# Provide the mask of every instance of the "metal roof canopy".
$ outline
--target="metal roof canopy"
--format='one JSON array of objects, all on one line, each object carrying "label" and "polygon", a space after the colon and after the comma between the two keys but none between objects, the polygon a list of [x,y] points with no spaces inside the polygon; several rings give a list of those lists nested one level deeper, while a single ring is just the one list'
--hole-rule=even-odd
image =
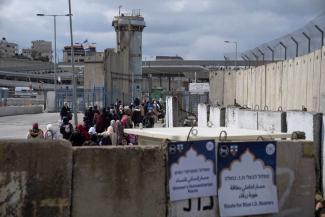
[{"label": "metal roof canopy", "polygon": [[181,75],[178,73],[182,73],[182,76],[184,76],[183,73],[193,73],[198,72],[196,73],[210,72],[208,71],[210,70],[205,67],[198,65],[151,65],[145,66],[147,65],[143,65],[142,68],[143,74],[161,75],[161,74],[169,76],[173,76],[178,77]]}]

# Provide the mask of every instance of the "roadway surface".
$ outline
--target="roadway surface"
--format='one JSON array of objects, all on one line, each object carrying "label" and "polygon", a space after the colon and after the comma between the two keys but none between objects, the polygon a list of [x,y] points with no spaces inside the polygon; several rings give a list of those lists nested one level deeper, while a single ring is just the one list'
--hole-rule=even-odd
[{"label": "roadway surface", "polygon": [[[33,123],[38,122],[39,126],[39,128],[43,130],[44,132],[46,129],[46,125],[50,123],[57,129],[59,129],[60,123],[60,118],[59,113],[43,113],[39,114],[35,114],[21,115],[12,116],[0,117],[0,139],[25,138],[27,137],[28,130],[31,128]],[[83,119],[83,114],[79,113],[81,114],[78,114],[78,122],[82,123]]]}]

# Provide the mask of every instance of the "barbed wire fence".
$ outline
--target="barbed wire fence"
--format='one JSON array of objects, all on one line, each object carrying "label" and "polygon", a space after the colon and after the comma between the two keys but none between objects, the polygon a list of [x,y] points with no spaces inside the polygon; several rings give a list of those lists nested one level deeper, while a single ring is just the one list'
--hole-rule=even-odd
[{"label": "barbed wire fence", "polygon": [[258,61],[259,65],[264,63],[264,61],[273,61],[284,60],[300,56],[305,55],[321,48],[324,46],[325,22],[325,11],[316,17],[311,21],[301,28],[284,36],[271,41],[260,45],[252,49],[248,50],[244,52],[239,55],[243,60],[248,61]]},{"label": "barbed wire fence", "polygon": [[[238,60],[243,60],[247,62],[246,66],[255,66],[265,64],[273,61],[286,60],[305,55],[314,51],[320,49],[325,45],[324,41],[325,33],[325,11],[324,11],[312,20],[302,27],[293,32],[287,34],[283,36],[265,43],[261,44],[254,48],[247,50],[243,52],[238,52]],[[235,53],[233,52],[225,53],[225,61],[235,59]]]}]

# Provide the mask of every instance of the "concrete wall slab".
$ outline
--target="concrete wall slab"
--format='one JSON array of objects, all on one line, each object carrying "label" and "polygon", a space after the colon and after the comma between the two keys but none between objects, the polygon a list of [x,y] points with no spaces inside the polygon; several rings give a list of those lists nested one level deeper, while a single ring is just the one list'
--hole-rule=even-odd
[{"label": "concrete wall slab", "polygon": [[238,128],[238,114],[239,108],[237,107],[227,107],[226,110],[225,126],[227,127]]},{"label": "concrete wall slab", "polygon": [[257,122],[257,111],[253,110],[238,109],[238,115],[237,124],[238,128],[249,129],[256,130],[258,129]]},{"label": "concrete wall slab", "polygon": [[97,217],[127,217],[131,216],[136,217],[152,216],[159,217],[166,217],[166,182],[165,151],[159,146],[149,146],[117,147],[86,147],[76,148],[74,152],[74,160],[72,210],[72,217],[88,217],[92,216]]},{"label": "concrete wall slab", "polygon": [[258,111],[258,130],[261,130],[271,132],[287,132],[286,121],[286,114],[285,112],[277,111],[279,112],[269,111]]},{"label": "concrete wall slab", "polygon": [[209,120],[213,125],[213,127],[224,127],[225,125],[225,110],[227,110],[223,107],[216,107],[210,106],[210,113]]},{"label": "concrete wall slab", "polygon": [[[320,113],[307,112],[297,111],[288,111],[287,114],[287,133],[291,133],[295,131],[301,131],[305,132],[306,138],[306,140],[310,140],[313,141],[315,147],[316,165],[319,172],[319,170],[321,163],[320,158],[321,160],[321,152],[319,152],[323,149],[321,148],[322,134],[322,121],[323,115]],[[320,186],[320,171],[317,177],[317,188],[321,187]]]},{"label": "concrete wall slab", "polygon": [[53,216],[70,217],[70,204],[71,190],[72,168],[72,149],[70,144],[66,142],[60,141],[30,140],[0,140],[0,210],[1,216],[36,217]]},{"label": "concrete wall slab", "polygon": [[292,59],[288,60],[287,59],[288,71],[288,93],[287,91],[288,97],[287,110],[294,109],[295,109],[294,102],[294,84],[294,75],[295,77],[294,68],[294,60]]},{"label": "concrete wall slab", "polygon": [[283,68],[282,75],[282,85],[281,83],[282,90],[281,101],[281,105],[283,110],[287,110],[288,100],[288,73],[289,65],[288,61],[282,61],[283,65],[282,70]]},{"label": "concrete wall slab", "polygon": [[313,84],[312,91],[313,89],[312,102],[312,106],[311,111],[319,112],[320,96],[321,75],[321,68],[322,56],[322,52],[321,50],[317,50],[314,52],[315,56],[314,54],[313,77]]},{"label": "concrete wall slab", "polygon": [[271,109],[276,111],[282,104],[282,88],[283,66],[282,61],[278,62],[277,61],[276,68],[274,76],[275,82],[274,92],[275,96],[274,107]]},{"label": "concrete wall slab", "polygon": [[243,78],[244,74],[243,75],[244,71],[245,70],[239,70],[236,74],[236,100],[238,104],[243,105],[243,101],[244,101],[243,97],[244,97],[243,93],[244,89],[244,82]]},{"label": "concrete wall slab", "polygon": [[210,102],[212,105],[216,105],[217,103],[222,104],[223,104],[223,100],[224,92],[223,93],[224,87],[224,71],[220,70],[216,71],[211,71],[209,74],[210,92],[209,96]]},{"label": "concrete wall slab", "polygon": [[207,125],[208,118],[207,115],[208,115],[207,110],[207,105],[202,103],[198,104],[198,126],[201,127],[206,127]]},{"label": "concrete wall slab", "polygon": [[320,76],[321,74],[320,85],[320,106],[319,111],[323,113],[325,113],[325,47],[322,48],[321,63],[321,71]]},{"label": "concrete wall slab", "polygon": [[8,106],[4,107],[0,107],[0,117],[7,116],[19,115],[28,114],[35,114],[42,113],[43,111],[43,106]]},{"label": "concrete wall slab", "polygon": [[314,53],[310,53],[303,58],[303,62],[305,63],[305,69],[304,69],[307,74],[306,78],[302,78],[300,79],[305,79],[307,84],[306,89],[306,102],[307,103],[303,104],[307,109],[309,111],[313,111],[313,94],[314,76]]},{"label": "concrete wall slab", "polygon": [[234,100],[236,96],[236,73],[234,73],[230,71],[225,71],[225,77],[224,81],[225,83],[225,87],[224,87],[226,91],[224,93],[224,105],[232,105],[234,104]]}]

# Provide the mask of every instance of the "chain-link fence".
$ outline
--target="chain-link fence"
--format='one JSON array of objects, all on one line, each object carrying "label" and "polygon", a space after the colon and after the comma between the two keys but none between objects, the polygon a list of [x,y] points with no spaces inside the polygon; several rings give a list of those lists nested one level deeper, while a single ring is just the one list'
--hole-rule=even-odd
[{"label": "chain-link fence", "polygon": [[[123,102],[125,102],[129,100],[131,96],[128,94],[117,91],[113,91],[113,92],[106,91],[106,89],[102,87],[95,87],[91,89],[77,89],[77,100],[76,98],[77,111],[79,111],[84,112],[88,107],[96,105],[100,108],[109,106],[114,103],[116,99],[120,100]],[[64,101],[68,103],[69,107],[73,109],[73,91],[70,89],[64,89],[60,90],[57,90],[56,101],[56,107],[58,111],[64,105]]]},{"label": "chain-link fence", "polygon": [[283,60],[296,57],[301,56],[314,51],[321,48],[324,44],[325,22],[325,12],[323,12],[307,24],[301,28],[295,31],[284,36],[266,43],[260,45],[253,49],[247,50],[238,56],[247,61],[258,60],[262,64],[266,60],[270,61]]}]

